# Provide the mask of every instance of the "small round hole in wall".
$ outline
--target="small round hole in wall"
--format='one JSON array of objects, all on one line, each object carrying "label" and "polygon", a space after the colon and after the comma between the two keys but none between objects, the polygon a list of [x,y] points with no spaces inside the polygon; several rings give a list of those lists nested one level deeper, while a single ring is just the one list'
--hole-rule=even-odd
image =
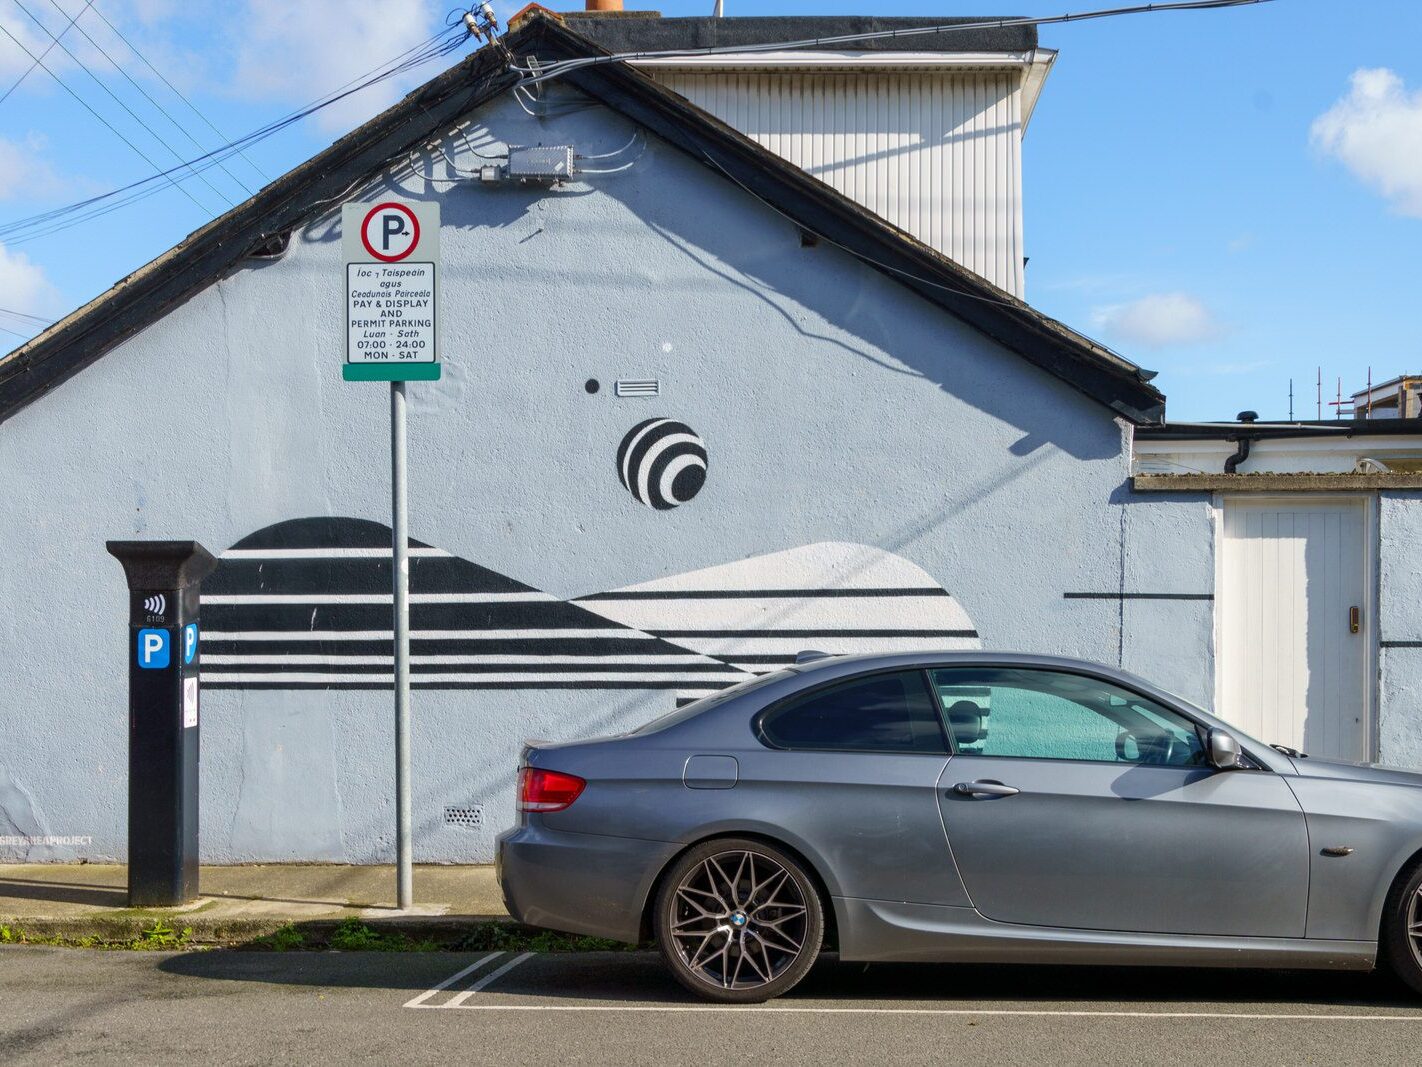
[{"label": "small round hole in wall", "polygon": [[586,381],[584,388],[588,394],[596,394],[600,388],[600,384],[598,380],[594,378],[591,378]]}]

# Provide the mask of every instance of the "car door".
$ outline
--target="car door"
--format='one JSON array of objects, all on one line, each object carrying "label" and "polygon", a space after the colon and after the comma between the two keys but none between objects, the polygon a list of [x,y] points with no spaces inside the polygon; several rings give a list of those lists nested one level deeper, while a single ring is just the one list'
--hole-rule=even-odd
[{"label": "car door", "polygon": [[1027,925],[1152,933],[1303,937],[1306,925],[1309,851],[1303,812],[1283,778],[1265,769],[1219,771],[1208,764],[1205,731],[1182,713],[1102,678],[1064,671],[1010,667],[959,667],[928,672],[949,723],[955,750],[940,779],[938,797],[950,846],[974,907],[991,920]]},{"label": "car door", "polygon": [[803,842],[825,863],[839,895],[858,898],[967,906],[967,896],[947,849],[936,793],[949,750],[942,722],[921,669],[876,672],[837,680],[774,704],[757,717],[756,731],[762,746],[758,751],[737,752],[742,774],[732,799],[746,815],[772,823],[792,840]]}]

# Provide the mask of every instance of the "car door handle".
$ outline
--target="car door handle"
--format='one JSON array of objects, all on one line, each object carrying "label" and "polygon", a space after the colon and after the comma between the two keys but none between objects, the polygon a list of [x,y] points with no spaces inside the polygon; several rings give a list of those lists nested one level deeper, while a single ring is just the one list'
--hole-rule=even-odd
[{"label": "car door handle", "polygon": [[1017,795],[1021,790],[995,781],[958,782],[953,788],[954,793],[966,796],[983,795],[990,796],[1005,797]]}]

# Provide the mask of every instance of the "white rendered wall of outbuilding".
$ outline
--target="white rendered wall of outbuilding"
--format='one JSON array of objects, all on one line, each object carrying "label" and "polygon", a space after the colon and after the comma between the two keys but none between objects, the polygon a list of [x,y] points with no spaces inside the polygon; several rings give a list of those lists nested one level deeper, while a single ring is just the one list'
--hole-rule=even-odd
[{"label": "white rendered wall of outbuilding", "polygon": [[1014,295],[1023,294],[1022,167],[1023,100],[1021,71],[938,72],[666,69],[648,68],[649,73],[705,110],[912,235]]}]

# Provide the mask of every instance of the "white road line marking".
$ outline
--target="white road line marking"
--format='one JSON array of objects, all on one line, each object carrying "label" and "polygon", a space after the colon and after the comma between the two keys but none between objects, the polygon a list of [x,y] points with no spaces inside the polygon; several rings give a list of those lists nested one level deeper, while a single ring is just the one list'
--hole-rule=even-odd
[{"label": "white road line marking", "polygon": [[1266,1021],[1373,1022],[1401,1022],[1422,1023],[1422,1015],[1235,1013],[1156,1011],[1093,1011],[1002,1009],[870,1008],[837,1007],[833,1008],[786,1006],[658,1005],[563,1005],[456,1003],[452,1001],[439,1007],[456,1007],[466,1010],[496,1011],[726,1013],[798,1014],[854,1014],[982,1016],[1072,1017],[1262,1020]]},{"label": "white road line marking", "polygon": [[482,957],[463,969],[408,1001],[404,1006],[408,1008],[422,1007],[426,1000],[503,954],[502,952],[493,952]]},{"label": "white road line marking", "polygon": [[530,951],[517,956],[494,971],[485,976],[467,989],[452,998],[440,1007],[449,1008],[460,1008],[468,998],[484,989],[513,969],[535,955]]}]

